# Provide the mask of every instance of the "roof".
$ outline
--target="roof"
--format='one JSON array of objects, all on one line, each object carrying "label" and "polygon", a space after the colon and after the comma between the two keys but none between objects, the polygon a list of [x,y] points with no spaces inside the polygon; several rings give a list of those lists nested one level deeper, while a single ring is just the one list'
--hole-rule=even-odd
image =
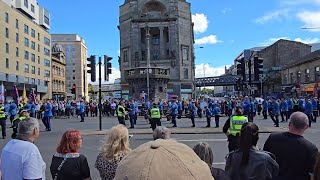
[{"label": "roof", "polygon": [[315,51],[307,55],[300,58],[299,62],[294,63],[284,68],[284,69],[282,70],[287,69],[300,65],[305,63],[310,62],[317,60],[320,60],[320,50],[316,50],[318,51]]}]

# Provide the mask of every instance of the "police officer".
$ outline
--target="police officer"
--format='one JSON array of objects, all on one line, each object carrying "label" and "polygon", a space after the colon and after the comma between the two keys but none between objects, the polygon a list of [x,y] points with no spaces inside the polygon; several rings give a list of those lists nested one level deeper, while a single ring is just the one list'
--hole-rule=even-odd
[{"label": "police officer", "polygon": [[173,126],[171,127],[177,127],[176,118],[178,112],[177,108],[178,110],[178,106],[175,101],[174,102],[171,107],[171,114]]},{"label": "police officer", "polygon": [[229,145],[228,143],[229,152],[233,151],[239,148],[240,132],[243,124],[249,121],[247,117],[243,115],[243,108],[239,106],[237,106],[235,110],[235,115],[231,116],[225,123],[223,128],[223,132],[228,136]]},{"label": "police officer", "polygon": [[0,102],[0,123],[2,131],[2,138],[5,139],[6,137],[6,118],[5,109],[2,99]]},{"label": "police officer", "polygon": [[125,109],[123,105],[123,102],[120,102],[117,109],[117,119],[118,117],[119,124],[121,124],[125,125]]},{"label": "police officer", "polygon": [[156,127],[157,126],[161,126],[161,124],[160,117],[161,117],[160,113],[160,109],[158,108],[156,103],[153,103],[153,108],[151,110],[151,127],[153,131]]},{"label": "police officer", "polygon": [[11,136],[11,138],[15,139],[17,135],[18,131],[17,132],[19,122],[20,122],[29,117],[30,116],[29,111],[28,109],[23,109],[22,111],[21,109],[20,116],[18,118],[13,121],[13,132]]},{"label": "police officer", "polygon": [[280,108],[279,103],[274,99],[276,98],[272,98],[272,111],[270,115],[271,118],[274,123],[275,128],[276,127],[279,127],[279,120]]}]

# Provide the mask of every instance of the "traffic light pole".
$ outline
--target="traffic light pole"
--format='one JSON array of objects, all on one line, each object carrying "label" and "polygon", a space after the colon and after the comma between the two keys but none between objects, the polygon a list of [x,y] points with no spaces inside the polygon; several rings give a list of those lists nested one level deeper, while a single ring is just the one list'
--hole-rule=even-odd
[{"label": "traffic light pole", "polygon": [[101,85],[102,78],[101,75],[101,66],[102,64],[101,59],[103,58],[99,57],[99,64],[98,62],[99,66],[99,130],[102,131],[102,114],[101,109],[102,111],[101,98],[101,88],[102,90]]}]

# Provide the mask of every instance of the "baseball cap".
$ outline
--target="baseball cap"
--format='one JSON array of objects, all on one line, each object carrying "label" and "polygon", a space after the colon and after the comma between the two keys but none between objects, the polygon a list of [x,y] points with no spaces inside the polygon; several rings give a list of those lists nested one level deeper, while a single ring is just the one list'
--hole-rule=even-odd
[{"label": "baseball cap", "polygon": [[214,180],[212,176],[208,165],[204,162],[195,154],[193,150],[184,144],[183,144],[171,139],[158,139],[158,140],[149,142],[141,145],[136,149],[132,151],[119,163],[114,180],[120,180],[127,179],[134,180],[147,179],[170,180]]},{"label": "baseball cap", "polygon": [[30,112],[30,110],[28,109],[25,109],[21,110],[20,114],[24,113],[25,112]]}]

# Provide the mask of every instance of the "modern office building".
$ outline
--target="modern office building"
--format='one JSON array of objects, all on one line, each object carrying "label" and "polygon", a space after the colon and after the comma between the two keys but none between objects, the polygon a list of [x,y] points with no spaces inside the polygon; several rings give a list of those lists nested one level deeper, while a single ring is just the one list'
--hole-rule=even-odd
[{"label": "modern office building", "polygon": [[[88,100],[88,91],[87,66],[87,48],[85,44],[85,40],[76,34],[52,34],[52,42],[60,44],[64,53],[65,51],[66,63],[66,69],[65,73],[66,79],[66,84],[65,84],[67,99],[76,99],[86,97]],[[71,95],[71,89],[74,84],[76,88],[76,93]]]},{"label": "modern office building", "polygon": [[59,101],[65,100],[66,96],[66,87],[65,89],[66,81],[65,71],[66,67],[65,54],[64,54],[62,46],[58,44],[54,44],[52,48],[52,98],[56,100],[61,100]]},{"label": "modern office building", "polygon": [[36,91],[38,100],[49,98],[51,98],[51,49],[51,37],[49,33],[50,25],[50,14],[46,9],[38,5],[37,0],[0,0],[0,25],[1,29],[0,40],[0,60],[1,64],[0,69],[0,83],[4,83],[6,100],[10,100],[14,85],[17,86],[20,97],[22,94],[23,88],[25,85],[28,95],[31,90]]},{"label": "modern office building", "polygon": [[124,4],[120,6],[119,28],[120,34],[120,57],[119,62],[120,66],[122,83],[128,83],[128,89],[122,92],[126,91],[130,97],[138,98],[143,93],[147,93],[147,71],[148,59],[150,60],[149,73],[149,85],[150,99],[160,99],[169,98],[172,96],[178,96],[181,98],[191,98],[195,89],[194,88],[195,62],[194,64],[194,47],[193,24],[191,20],[191,15],[190,4],[184,0],[125,0]]}]

